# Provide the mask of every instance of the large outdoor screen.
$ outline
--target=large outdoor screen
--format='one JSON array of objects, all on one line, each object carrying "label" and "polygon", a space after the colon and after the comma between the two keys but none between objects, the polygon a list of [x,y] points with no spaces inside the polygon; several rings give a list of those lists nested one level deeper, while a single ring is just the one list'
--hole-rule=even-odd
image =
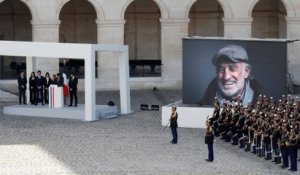
[{"label": "large outdoor screen", "polygon": [[286,92],[285,87],[286,68],[287,44],[286,40],[248,40],[232,39],[193,37],[193,38],[183,38],[183,104],[198,104],[202,106],[209,106],[213,104],[214,99],[230,101],[235,101],[238,99],[242,99],[244,105],[251,103],[255,103],[259,95],[266,95],[272,97],[276,100],[280,98]]}]

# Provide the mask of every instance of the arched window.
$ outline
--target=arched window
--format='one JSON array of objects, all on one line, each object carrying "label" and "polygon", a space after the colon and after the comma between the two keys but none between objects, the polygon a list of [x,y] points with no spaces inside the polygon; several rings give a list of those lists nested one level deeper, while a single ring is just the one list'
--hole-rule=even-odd
[{"label": "arched window", "polygon": [[128,6],[125,12],[125,21],[124,44],[129,46],[130,72],[130,77],[143,76],[161,76],[161,71],[160,67],[161,61],[161,28],[159,19],[161,15],[160,10],[156,4],[156,3],[151,0],[135,0]]},{"label": "arched window", "polygon": [[252,26],[252,37],[257,38],[286,38],[287,34],[286,29],[286,22],[285,18],[287,14],[284,6],[281,1],[282,0],[260,0],[254,7],[252,14],[253,19]]},{"label": "arched window", "polygon": [[[59,30],[59,42],[66,43],[84,43],[97,44],[97,26],[95,21],[97,17],[96,11],[92,4],[86,0],[71,0],[63,6],[59,16],[61,22]],[[84,76],[84,60],[78,60],[68,59],[68,60],[61,58],[59,62],[60,62],[60,72],[65,72],[68,74],[71,72],[75,73],[78,77],[83,78]],[[96,65],[96,78],[97,76],[97,62]]]},{"label": "arched window", "polygon": [[217,1],[218,0],[197,0],[193,5],[190,10],[189,15],[190,20],[189,27],[189,36],[224,36],[224,25],[223,20],[224,14],[223,10],[221,6]]},{"label": "arched window", "polygon": [[[30,11],[28,7],[22,1],[16,0],[4,0],[0,5],[0,40],[24,41],[32,41],[32,29],[31,22],[32,16]],[[0,79],[14,79],[18,76],[20,71],[26,69],[26,61],[25,57],[20,57],[0,56]]]}]

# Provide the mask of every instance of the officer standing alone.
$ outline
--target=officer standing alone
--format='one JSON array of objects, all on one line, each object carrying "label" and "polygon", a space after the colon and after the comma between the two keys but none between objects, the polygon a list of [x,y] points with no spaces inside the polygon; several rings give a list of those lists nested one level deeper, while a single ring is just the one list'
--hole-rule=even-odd
[{"label": "officer standing alone", "polygon": [[77,88],[78,80],[74,73],[71,73],[70,75],[70,79],[68,84],[69,88],[70,96],[70,102],[69,106],[73,106],[73,96],[75,99],[75,105],[74,105],[76,108],[77,104]]},{"label": "officer standing alone", "polygon": [[208,146],[208,159],[205,160],[208,162],[213,162],[214,158],[213,147],[214,136],[212,127],[210,121],[207,121],[207,129],[205,137],[205,144],[209,145]]},{"label": "officer standing alone", "polygon": [[177,114],[176,110],[176,106],[175,108],[173,105],[172,110],[171,116],[169,120],[170,120],[170,126],[172,133],[173,138],[171,142],[173,144],[177,144],[178,135],[177,132],[178,123],[177,125],[178,112]]}]

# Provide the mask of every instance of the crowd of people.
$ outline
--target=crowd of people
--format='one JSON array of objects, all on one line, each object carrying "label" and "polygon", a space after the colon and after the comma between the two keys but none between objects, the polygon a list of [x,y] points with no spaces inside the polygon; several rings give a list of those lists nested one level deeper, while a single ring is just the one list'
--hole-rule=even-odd
[{"label": "crowd of people", "polygon": [[283,95],[282,98],[276,101],[271,97],[267,97],[266,95],[259,95],[257,103],[254,105],[250,104],[244,107],[240,99],[236,103],[231,103],[228,101],[224,101],[221,108],[218,100],[216,97],[214,104],[214,112],[211,118],[207,120],[208,128],[212,128],[214,136],[219,137],[227,142],[232,142],[232,145],[237,145],[241,148],[267,160],[271,160],[277,164],[281,164],[282,168],[289,168],[290,171],[297,171],[297,158],[299,158],[298,149],[300,153],[300,101],[297,97],[293,98],[289,95],[287,96]]},{"label": "crowd of people", "polygon": [[64,78],[61,73],[53,74],[51,78],[49,72],[46,72],[45,76],[42,76],[42,73],[39,69],[36,76],[35,72],[31,72],[31,74],[27,82],[24,71],[20,72],[20,77],[18,78],[19,100],[19,105],[26,104],[26,94],[27,84],[28,81],[29,88],[29,93],[30,103],[33,105],[38,105],[39,102],[43,105],[49,103],[49,88],[51,84],[55,84],[59,87],[63,87],[63,93],[64,97],[68,97],[70,93],[70,102],[69,106],[73,106],[73,102],[73,98],[75,98],[75,104],[74,106],[77,106],[77,88],[78,80],[74,73],[71,73],[70,76],[69,80],[67,80],[66,75]]}]

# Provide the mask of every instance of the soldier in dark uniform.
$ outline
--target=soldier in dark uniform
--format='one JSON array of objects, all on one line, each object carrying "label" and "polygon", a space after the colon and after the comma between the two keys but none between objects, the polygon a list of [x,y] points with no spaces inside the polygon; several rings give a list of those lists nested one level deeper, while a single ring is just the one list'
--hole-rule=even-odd
[{"label": "soldier in dark uniform", "polygon": [[275,121],[274,127],[271,138],[273,151],[274,153],[274,157],[273,162],[277,163],[275,164],[281,163],[281,161],[279,155],[279,148],[281,136],[280,128],[277,121]]},{"label": "soldier in dark uniform", "polygon": [[44,86],[45,82],[44,77],[40,74],[42,73],[39,69],[37,72],[36,82],[37,92],[36,99],[37,97],[35,104],[37,105],[39,101],[41,101],[43,106],[44,104]]},{"label": "soldier in dark uniform", "polygon": [[27,87],[26,84],[27,86],[27,80],[24,74],[24,71],[21,71],[20,74],[20,78],[19,76],[18,81],[19,97],[19,102],[20,106],[22,103],[22,99],[23,99],[23,103],[24,105],[26,104],[25,95]]},{"label": "soldier in dark uniform", "polygon": [[264,147],[265,153],[265,159],[268,160],[272,159],[271,144],[271,136],[270,138],[271,133],[271,129],[268,124],[267,126],[266,124],[265,132],[263,136]]},{"label": "soldier in dark uniform", "polygon": [[76,108],[77,104],[77,90],[78,78],[73,74],[75,73],[71,73],[70,76],[69,83],[68,87],[69,85],[70,98],[70,102],[69,106],[72,106],[73,104],[73,96],[75,99],[75,105],[74,105]]},{"label": "soldier in dark uniform", "polygon": [[294,129],[292,129],[290,133],[290,135],[289,139],[287,143],[288,152],[290,159],[291,166],[289,170],[292,171],[297,171],[297,150],[296,139],[296,135]]},{"label": "soldier in dark uniform", "polygon": [[245,151],[247,152],[251,150],[251,143],[253,143],[254,137],[254,132],[252,128],[252,121],[250,113],[249,113],[246,109],[244,113],[245,119],[245,120],[243,128],[244,136],[239,139],[240,147],[241,148],[243,148],[245,144],[246,146]]},{"label": "soldier in dark uniform", "polygon": [[[300,153],[300,132],[298,132],[298,135],[296,137],[297,146]],[[299,157],[298,161],[300,161],[300,154],[298,154],[298,159]],[[298,128],[299,126],[300,124],[298,124]]]},{"label": "soldier in dark uniform", "polygon": [[30,103],[34,105],[36,104],[36,79],[35,74],[36,73],[32,72],[30,77],[29,78],[29,83],[30,99]]},{"label": "soldier in dark uniform", "polygon": [[273,162],[277,163],[276,164],[280,163],[281,159],[280,161],[279,152],[279,145],[281,137],[281,134],[279,126],[277,121],[275,121],[274,127],[271,138],[272,142],[272,146],[274,154],[274,158]]},{"label": "soldier in dark uniform", "polygon": [[256,154],[258,154],[258,156],[263,156],[261,155],[262,151],[262,128],[260,127],[258,128],[256,134],[257,132],[256,137]]},{"label": "soldier in dark uniform", "polygon": [[284,127],[281,129],[283,130],[282,133],[282,137],[281,141],[280,146],[282,157],[282,161],[283,163],[281,167],[284,168],[290,167],[289,166],[288,153],[288,149],[286,144],[288,141],[288,134],[287,129],[288,128]]},{"label": "soldier in dark uniform", "polygon": [[220,133],[219,130],[219,125],[220,109],[220,105],[217,99],[217,97],[215,97],[214,106],[214,110],[212,118],[210,120],[212,123],[214,127],[212,128],[214,128],[214,132],[216,136],[217,137],[218,137]]},{"label": "soldier in dark uniform", "polygon": [[214,159],[213,147],[214,137],[213,130],[211,124],[211,122],[209,121],[206,122],[207,126],[207,129],[205,137],[205,144],[209,145],[208,146],[208,159],[205,160],[208,162],[212,162]]},{"label": "soldier in dark uniform", "polygon": [[178,123],[177,125],[178,113],[176,111],[176,107],[173,106],[172,108],[172,112],[169,121],[170,119],[170,126],[172,133],[173,138],[171,142],[173,144],[177,144],[178,136],[177,131]]}]

